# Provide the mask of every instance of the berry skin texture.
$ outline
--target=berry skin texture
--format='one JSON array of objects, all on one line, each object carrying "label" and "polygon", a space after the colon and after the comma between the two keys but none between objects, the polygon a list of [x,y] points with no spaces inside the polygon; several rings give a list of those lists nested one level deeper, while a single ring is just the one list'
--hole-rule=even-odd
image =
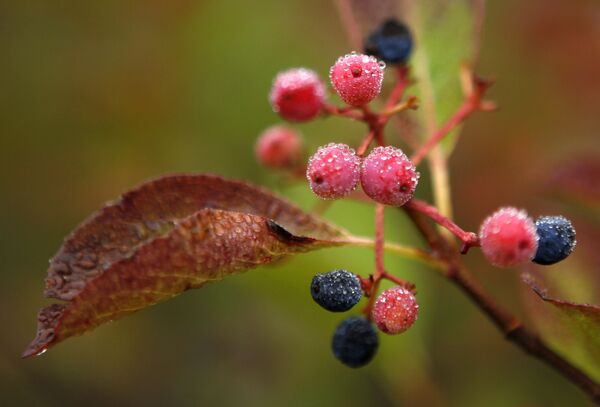
[{"label": "berry skin texture", "polygon": [[372,33],[367,39],[365,43],[365,53],[374,56],[379,59],[392,64],[405,63],[408,59],[412,50],[413,42],[411,34],[407,27],[396,19],[391,18],[387,20]]},{"label": "berry skin texture", "polygon": [[362,290],[359,278],[355,275],[345,270],[340,269],[325,273],[316,274],[312,279],[310,291],[314,301],[327,310],[334,312],[343,312],[350,309],[359,302],[362,297]]},{"label": "berry skin texture", "polygon": [[330,76],[331,82],[336,92],[344,102],[352,106],[363,106],[379,95],[382,85],[385,64],[378,61],[375,57],[362,54],[351,53],[339,58],[330,70]]},{"label": "berry skin texture", "polygon": [[342,321],[337,327],[333,336],[332,343],[332,349],[335,357],[349,367],[356,368],[364,366],[372,359],[376,352],[379,344],[377,333],[372,323],[365,318],[353,316]]},{"label": "berry skin texture", "polygon": [[316,195],[324,199],[335,199],[343,197],[355,189],[359,181],[361,161],[353,149],[344,144],[339,144],[331,143],[327,145],[319,148],[317,152],[309,159],[306,175],[312,190]]},{"label": "berry skin texture", "polygon": [[510,267],[522,264],[533,259],[538,247],[538,238],[535,225],[533,221],[524,210],[520,210],[513,207],[506,207],[500,209],[485,219],[480,228],[479,235],[482,251],[487,260],[492,264],[498,267]]},{"label": "berry skin texture", "polygon": [[381,331],[388,334],[395,335],[404,332],[412,326],[417,319],[419,306],[413,293],[405,288],[397,286],[386,290],[381,293],[374,304],[371,314],[372,319]]},{"label": "berry skin texture", "polygon": [[322,109],[326,94],[325,85],[314,71],[304,68],[295,68],[279,73],[276,77],[273,83],[269,98],[274,112],[276,112],[282,117],[290,121],[301,122],[308,121],[319,115]]},{"label": "berry skin texture", "polygon": [[266,167],[280,169],[292,168],[300,162],[302,158],[303,148],[303,142],[302,138],[298,132],[290,128],[283,126],[272,126],[264,131],[257,140],[255,147],[255,155],[258,161]]},{"label": "berry skin texture", "polygon": [[412,198],[418,182],[419,174],[414,166],[407,156],[399,149],[391,146],[374,148],[364,161],[361,173],[361,182],[364,192],[371,198],[380,203],[393,206],[402,206]]},{"label": "berry skin texture", "polygon": [[538,237],[539,237],[538,248],[532,262],[542,265],[549,265],[554,264],[568,257],[576,245],[576,232],[570,221],[562,216],[544,216],[538,218],[535,222]]}]

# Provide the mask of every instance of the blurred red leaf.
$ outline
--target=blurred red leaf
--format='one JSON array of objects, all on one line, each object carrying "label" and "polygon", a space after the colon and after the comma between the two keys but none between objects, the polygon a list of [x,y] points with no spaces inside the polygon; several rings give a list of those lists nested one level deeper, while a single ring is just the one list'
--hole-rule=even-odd
[{"label": "blurred red leaf", "polygon": [[536,324],[546,331],[545,337],[550,343],[575,362],[580,364],[598,378],[600,374],[600,306],[576,303],[552,297],[548,294],[547,290],[539,285],[530,274],[523,274],[523,280],[545,304],[551,305],[553,312],[547,313],[540,311],[533,314]]},{"label": "blurred red leaf", "polygon": [[575,158],[563,165],[557,168],[555,172],[551,175],[548,185],[548,190],[555,193],[558,193],[566,199],[570,200],[575,199],[583,201],[596,206],[600,206],[600,157],[589,156]]},{"label": "blurred red leaf", "polygon": [[148,182],[124,194],[119,201],[107,205],[78,227],[64,242],[56,256],[50,261],[44,296],[66,301],[43,308],[38,315],[37,336],[24,352],[23,357],[34,355],[71,336],[81,334],[105,322],[113,320],[207,283],[280,258],[290,254],[343,243],[335,240],[345,236],[345,232],[303,211],[289,202],[255,186],[210,175],[172,175]]}]

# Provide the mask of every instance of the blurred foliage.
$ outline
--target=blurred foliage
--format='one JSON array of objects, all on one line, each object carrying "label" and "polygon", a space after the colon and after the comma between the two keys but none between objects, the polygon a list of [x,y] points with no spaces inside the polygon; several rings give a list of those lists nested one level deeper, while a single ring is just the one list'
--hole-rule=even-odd
[{"label": "blurred foliage", "polygon": [[[6,332],[0,338],[0,402],[4,405],[196,405],[201,404],[268,406],[292,405],[529,406],[587,405],[584,396],[557,374],[507,343],[455,288],[415,263],[389,257],[388,269],[418,284],[421,313],[415,328],[400,337],[383,337],[380,352],[372,365],[358,371],[345,368],[330,355],[330,335],[341,316],[324,312],[311,302],[307,288],[313,273],[341,266],[365,275],[372,270],[370,250],[329,249],[304,255],[211,285],[76,338],[40,358],[22,362],[18,356],[33,334],[37,310],[49,302],[41,298],[47,262],[68,232],[87,215],[134,184],[166,172],[197,171],[218,173],[267,185],[309,208],[314,202],[304,183],[284,188],[275,177],[255,165],[252,155],[253,141],[261,129],[278,121],[265,100],[273,75],[283,68],[302,65],[314,68],[325,77],[330,64],[349,49],[333,5],[316,0],[249,3],[230,1],[157,1],[53,2],[9,0],[0,4],[0,101],[2,114],[0,140],[0,257],[4,261],[0,277],[0,321]],[[579,234],[579,248],[562,267],[543,271],[560,280],[570,300],[600,303],[596,244],[600,222],[580,207],[546,192],[549,176],[559,167],[585,156],[596,162],[600,156],[598,113],[600,101],[600,56],[599,7],[597,1],[513,0],[489,3],[478,71],[499,79],[489,95],[502,106],[499,112],[478,115],[466,125],[451,162],[457,223],[474,230],[484,216],[503,204],[527,207],[532,215],[561,213],[573,219]],[[501,302],[525,318],[528,310],[519,301],[534,295],[511,270],[492,270],[475,250],[465,260]],[[302,125],[309,151],[328,141],[356,142],[364,131],[359,124],[333,119]],[[338,202],[327,216],[357,234],[372,234],[372,209],[360,203]],[[419,243],[404,216],[391,214],[386,225],[390,240]],[[418,192],[428,199],[425,178]],[[436,40],[451,41],[451,35]]]}]

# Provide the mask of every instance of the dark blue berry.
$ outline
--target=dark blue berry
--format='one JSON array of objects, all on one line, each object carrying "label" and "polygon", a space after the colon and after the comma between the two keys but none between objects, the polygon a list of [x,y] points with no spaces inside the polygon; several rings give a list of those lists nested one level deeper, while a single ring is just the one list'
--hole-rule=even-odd
[{"label": "dark blue berry", "polygon": [[365,318],[353,316],[342,321],[337,327],[333,336],[332,345],[333,352],[336,358],[349,367],[357,368],[366,365],[374,356],[378,347],[378,335],[372,323]]},{"label": "dark blue berry", "polygon": [[314,276],[311,283],[311,294],[313,299],[324,308],[330,311],[337,312],[347,311],[360,301],[362,294],[361,284],[359,278],[355,275],[345,270],[336,270],[326,273],[320,273]]},{"label": "dark blue berry", "polygon": [[411,33],[405,25],[395,19],[391,18],[382,23],[367,39],[365,43],[365,53],[376,57],[390,64],[404,63],[407,61],[412,49],[413,43]]},{"label": "dark blue berry", "polygon": [[545,265],[550,265],[558,262],[566,258],[573,250],[576,244],[576,233],[570,221],[562,216],[544,216],[537,219],[535,223],[537,234],[539,238],[537,251],[533,261],[538,264]]}]

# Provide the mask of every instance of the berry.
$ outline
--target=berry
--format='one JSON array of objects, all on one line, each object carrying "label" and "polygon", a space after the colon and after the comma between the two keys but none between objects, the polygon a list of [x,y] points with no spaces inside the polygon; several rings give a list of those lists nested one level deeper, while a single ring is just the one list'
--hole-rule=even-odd
[{"label": "berry", "polygon": [[411,52],[413,44],[411,33],[405,25],[395,19],[392,18],[387,20],[372,33],[367,39],[365,43],[365,53],[376,57],[388,63],[396,64],[406,62]]},{"label": "berry", "polygon": [[255,154],[258,161],[263,165],[267,167],[284,169],[293,167],[301,161],[303,149],[303,141],[299,133],[292,129],[284,126],[272,126],[264,131],[258,139],[255,146]]},{"label": "berry", "polygon": [[375,57],[361,54],[351,53],[339,58],[330,70],[330,79],[335,90],[344,102],[352,106],[361,106],[366,104],[375,98],[380,93],[382,85],[385,64],[378,61]]},{"label": "berry", "polygon": [[576,232],[569,220],[561,216],[544,216],[538,218],[535,222],[538,238],[539,236],[538,247],[533,262],[543,265],[550,265],[558,262],[568,257],[573,250],[576,244]]},{"label": "berry", "polygon": [[359,180],[361,159],[356,155],[355,151],[345,144],[339,144],[331,143],[327,145],[319,148],[317,152],[309,159],[307,170],[307,176],[312,190],[315,194],[324,199],[333,199],[340,198],[346,195],[356,188]]},{"label": "berry", "polygon": [[357,368],[366,365],[374,356],[378,347],[378,337],[372,323],[365,318],[353,316],[342,321],[337,327],[333,336],[332,345],[333,352],[336,358],[349,367]]},{"label": "berry", "polygon": [[279,73],[274,80],[270,94],[270,100],[273,110],[278,113],[287,120],[300,122],[310,120],[316,117],[321,111],[325,97],[325,85],[314,71],[303,68],[295,68]]},{"label": "berry", "polygon": [[419,179],[419,174],[414,166],[407,156],[400,149],[390,146],[385,147],[377,147],[370,153],[364,161],[360,177],[362,186],[365,193],[374,200],[381,203],[394,206],[402,206],[412,198]]},{"label": "berry", "polygon": [[311,293],[313,300],[327,310],[335,312],[342,312],[350,309],[359,302],[362,296],[361,284],[359,278],[355,275],[345,270],[340,269],[325,273],[320,273],[314,276],[311,283]]},{"label": "berry", "polygon": [[491,264],[500,267],[508,267],[517,265],[525,262],[531,260],[534,256],[538,247],[538,238],[536,232],[535,224],[525,211],[510,207],[506,207],[500,209],[485,219],[480,228],[479,235],[482,250],[484,255]]},{"label": "berry", "polygon": [[384,332],[393,335],[401,333],[405,331],[413,325],[417,318],[418,314],[418,305],[414,294],[410,291],[400,286],[396,286],[382,292],[377,299],[373,307],[371,314],[373,320],[379,329]]}]

